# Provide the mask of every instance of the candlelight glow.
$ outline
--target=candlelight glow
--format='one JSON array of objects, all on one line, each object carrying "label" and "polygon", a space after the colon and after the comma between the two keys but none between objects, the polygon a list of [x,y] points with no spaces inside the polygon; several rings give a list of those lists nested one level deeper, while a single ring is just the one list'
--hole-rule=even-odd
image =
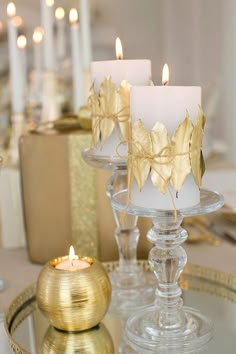
[{"label": "candlelight glow", "polygon": [[7,15],[10,17],[14,17],[16,14],[16,7],[14,3],[13,2],[9,2],[11,3],[8,3],[7,8]]},{"label": "candlelight glow", "polygon": [[57,20],[62,20],[65,16],[65,12],[63,8],[62,7],[58,7],[55,11],[55,16]]},{"label": "candlelight glow", "polygon": [[23,21],[22,17],[18,16],[16,16],[12,19],[12,23],[13,23],[15,27],[19,27],[22,26],[23,22]]},{"label": "candlelight glow", "polygon": [[117,37],[116,40],[116,57],[118,60],[122,60],[123,58],[123,51],[121,41],[119,37]]},{"label": "candlelight glow", "polygon": [[17,44],[18,48],[23,49],[25,48],[27,44],[27,40],[25,35],[22,35],[18,36],[17,40]]},{"label": "candlelight glow", "polygon": [[165,64],[163,68],[162,75],[162,85],[168,85],[169,81],[169,69],[167,64]]},{"label": "candlelight glow", "polygon": [[54,5],[54,0],[46,0],[46,5],[49,7],[53,7]]},{"label": "candlelight glow", "polygon": [[4,28],[4,26],[2,21],[0,21],[0,30],[1,32]]},{"label": "candlelight glow", "polygon": [[69,16],[69,20],[71,24],[76,23],[78,20],[78,13],[76,9],[74,8],[73,7],[70,11]]},{"label": "candlelight glow", "polygon": [[72,261],[75,259],[75,251],[73,246],[71,244],[69,251],[69,260]]},{"label": "candlelight glow", "polygon": [[36,27],[34,30],[33,34],[33,38],[32,36],[34,42],[37,43],[41,43],[42,41],[44,32],[42,27]]}]

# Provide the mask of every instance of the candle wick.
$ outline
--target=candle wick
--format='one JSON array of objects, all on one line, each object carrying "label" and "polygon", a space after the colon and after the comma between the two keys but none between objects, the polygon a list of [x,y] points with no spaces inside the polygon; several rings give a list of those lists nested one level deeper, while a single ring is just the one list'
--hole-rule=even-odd
[{"label": "candle wick", "polygon": [[163,86],[167,86],[168,85],[168,81],[166,80],[163,84]]},{"label": "candle wick", "polygon": [[74,264],[72,259],[71,262],[71,266],[74,267]]}]

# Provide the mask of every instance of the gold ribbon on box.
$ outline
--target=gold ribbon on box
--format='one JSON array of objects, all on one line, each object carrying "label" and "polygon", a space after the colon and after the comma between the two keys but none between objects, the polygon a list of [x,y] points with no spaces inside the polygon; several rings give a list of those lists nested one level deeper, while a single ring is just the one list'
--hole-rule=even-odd
[{"label": "gold ribbon on box", "polygon": [[107,77],[102,83],[98,95],[95,92],[93,84],[88,101],[88,106],[91,110],[92,122],[92,143],[95,147],[99,142],[102,146],[111,135],[115,129],[121,142],[123,140],[128,141],[130,114],[129,104],[130,96],[130,84],[125,80],[121,82],[120,86],[117,91],[115,84],[112,81],[111,77]]},{"label": "gold ribbon on box", "polygon": [[130,130],[128,160],[128,189],[130,189],[134,177],[141,191],[142,189],[149,175],[150,175],[153,185],[157,187],[163,195],[167,192],[169,185],[173,186],[176,192],[180,191],[187,176],[192,173],[197,186],[200,187],[202,183],[202,177],[205,171],[205,166],[202,151],[203,132],[205,123],[205,117],[201,108],[199,106],[199,113],[195,125],[193,125],[188,115],[175,131],[171,139],[165,126],[158,121],[150,132],[145,129],[143,122],[140,120],[136,121]]}]

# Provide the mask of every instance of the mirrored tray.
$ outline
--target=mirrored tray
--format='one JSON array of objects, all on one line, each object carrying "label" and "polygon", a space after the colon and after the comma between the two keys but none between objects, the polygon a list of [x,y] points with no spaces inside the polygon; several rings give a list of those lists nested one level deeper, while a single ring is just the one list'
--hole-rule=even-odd
[{"label": "mirrored tray", "polygon": [[[81,332],[76,334],[70,334],[57,331],[51,327],[39,310],[35,298],[35,284],[32,284],[14,299],[5,315],[5,327],[13,353],[42,354],[51,353],[81,353],[116,354],[120,353],[127,354],[134,353],[125,341],[123,334],[123,327],[125,319],[108,313],[104,319],[103,324],[90,331]],[[180,278],[180,284],[183,291],[183,296],[185,304],[197,308],[203,312],[213,320],[215,327],[215,332],[213,340],[209,343],[208,347],[203,349],[202,353],[211,354],[220,354],[224,353],[231,354],[235,353],[236,319],[236,277],[223,272],[200,266],[188,264]],[[113,271],[118,263],[114,262],[109,262],[104,264],[108,272]],[[149,267],[147,261],[139,261],[140,266],[148,273]]]}]

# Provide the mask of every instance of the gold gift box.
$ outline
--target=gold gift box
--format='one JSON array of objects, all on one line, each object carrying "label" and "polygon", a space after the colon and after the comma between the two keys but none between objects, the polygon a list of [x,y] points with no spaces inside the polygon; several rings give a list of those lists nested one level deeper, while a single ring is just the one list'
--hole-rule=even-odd
[{"label": "gold gift box", "polygon": [[[91,132],[80,130],[72,133],[29,134],[22,136],[20,140],[20,156],[22,195],[28,251],[30,258],[33,262],[44,263],[61,255],[67,254],[69,247],[73,243],[78,254],[88,254],[102,261],[108,261],[118,259],[118,253],[114,235],[115,223],[109,200],[106,196],[106,183],[111,171],[96,170],[89,166],[82,158],[81,151],[91,145]],[[148,220],[141,219],[139,223],[141,234],[138,251],[138,258],[146,258],[151,245],[147,241],[145,235],[150,225]]]}]

